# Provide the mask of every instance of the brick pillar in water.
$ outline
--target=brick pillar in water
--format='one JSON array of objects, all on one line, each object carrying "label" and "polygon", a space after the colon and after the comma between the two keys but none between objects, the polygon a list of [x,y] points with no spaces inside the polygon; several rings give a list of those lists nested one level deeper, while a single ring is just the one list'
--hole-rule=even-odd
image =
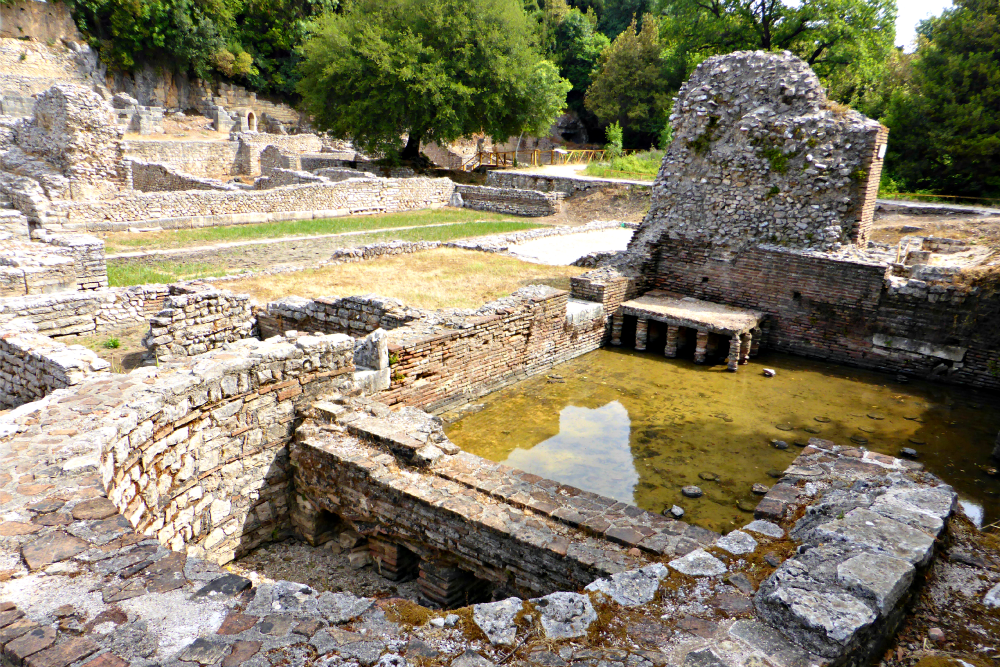
[{"label": "brick pillar in water", "polygon": [[638,351],[642,351],[646,349],[648,334],[648,319],[644,318],[638,318],[637,321],[636,330],[635,349]]},{"label": "brick pillar in water", "polygon": [[731,337],[730,341],[727,370],[735,373],[738,369],[739,360],[742,344],[741,338],[738,334]]},{"label": "brick pillar in water", "polygon": [[623,315],[612,315],[612,333],[611,344],[614,346],[621,346],[621,337],[623,321]]},{"label": "brick pillar in water", "polygon": [[697,333],[696,347],[694,359],[695,363],[704,363],[706,360],[707,346],[709,338],[709,332],[699,330]]},{"label": "brick pillar in water", "polygon": [[677,356],[678,341],[679,327],[673,326],[667,326],[666,341],[664,350],[664,354],[666,357],[673,358]]}]

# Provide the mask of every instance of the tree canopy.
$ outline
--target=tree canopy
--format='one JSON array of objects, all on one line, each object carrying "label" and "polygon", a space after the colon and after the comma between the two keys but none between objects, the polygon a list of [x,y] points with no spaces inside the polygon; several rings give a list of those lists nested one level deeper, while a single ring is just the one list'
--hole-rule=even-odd
[{"label": "tree canopy", "polygon": [[400,157],[413,160],[418,154],[420,140],[446,142],[480,132],[504,139],[522,133],[544,135],[563,109],[571,84],[560,76],[555,64],[543,58],[536,43],[536,31],[520,3],[512,0],[349,0],[339,13],[329,13],[317,20],[304,44],[299,91],[315,125],[338,136],[351,139],[366,152],[391,154],[399,151],[404,133],[409,136]]},{"label": "tree canopy", "polygon": [[910,76],[892,91],[882,120],[891,130],[886,166],[889,174],[910,191],[924,189],[944,194],[1000,196],[1000,0],[955,0],[955,7],[944,12],[941,17],[927,21],[921,27],[917,50],[910,66]]}]

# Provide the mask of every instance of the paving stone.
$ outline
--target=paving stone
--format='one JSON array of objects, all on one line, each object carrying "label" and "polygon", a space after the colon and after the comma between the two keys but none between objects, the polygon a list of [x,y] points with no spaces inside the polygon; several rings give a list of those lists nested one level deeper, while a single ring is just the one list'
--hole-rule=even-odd
[{"label": "paving stone", "polygon": [[63,526],[70,525],[73,521],[72,517],[65,513],[57,512],[56,513],[44,514],[36,516],[32,518],[32,523],[40,527],[49,526]]},{"label": "paving stone", "polygon": [[753,607],[752,603],[748,595],[741,593],[733,588],[725,587],[725,589],[718,592],[710,599],[710,604],[731,617],[747,613],[752,611]]},{"label": "paving stone", "polygon": [[100,647],[87,637],[77,637],[58,643],[52,647],[32,656],[27,660],[26,667],[67,667],[73,663],[77,662],[96,652]]},{"label": "paving stone", "polygon": [[932,513],[918,508],[904,501],[897,496],[882,495],[871,505],[870,510],[889,518],[935,536],[939,536],[943,529],[944,523],[940,517]]},{"label": "paving stone", "polygon": [[54,645],[57,633],[56,628],[47,626],[39,626],[4,645],[4,655],[16,665],[22,665],[27,657]]},{"label": "paving stone", "polygon": [[324,592],[319,596],[317,601],[318,609],[331,624],[345,623],[361,615],[374,604],[374,600],[370,598],[362,598],[346,593],[336,593]]},{"label": "paving stone", "polygon": [[0,629],[0,645],[5,644],[17,638],[42,626],[29,618],[21,617],[16,617],[12,622]]},{"label": "paving stone", "polygon": [[523,609],[523,601],[515,597],[496,602],[474,605],[472,609],[474,622],[487,637],[492,645],[514,645],[517,628],[514,622],[515,617]]},{"label": "paving stone", "polygon": [[65,505],[65,501],[59,499],[47,498],[47,499],[28,505],[27,508],[32,511],[41,514],[49,513],[57,511]]},{"label": "paving stone", "polygon": [[742,555],[750,553],[757,549],[758,544],[756,540],[748,534],[738,530],[734,530],[725,536],[716,540],[716,546],[734,555]]},{"label": "paving stone", "polygon": [[[118,624],[111,633],[105,636],[104,643],[105,647],[127,660],[136,661],[151,657],[156,651],[159,645],[159,635],[156,629],[151,630],[147,621],[140,619],[128,622],[128,618],[123,612],[107,616],[104,623],[110,622]],[[92,621],[91,626],[95,627],[101,623]]]},{"label": "paving stone", "polygon": [[35,523],[26,523],[14,521],[0,522],[0,536],[11,537],[36,533],[42,529],[42,525]]},{"label": "paving stone", "polygon": [[670,561],[668,565],[679,572],[691,576],[716,576],[724,574],[727,570],[725,564],[721,561],[702,549],[697,549],[680,558]]},{"label": "paving stone", "polygon": [[528,656],[528,663],[532,665],[540,665],[543,667],[567,667],[568,663],[558,655],[550,651],[542,649],[535,649],[530,652]]},{"label": "paving stone", "polygon": [[128,663],[112,653],[108,652],[103,654],[84,663],[81,667],[128,667]]},{"label": "paving stone", "polygon": [[317,631],[326,626],[325,622],[320,619],[314,618],[310,618],[300,622],[293,628],[292,632],[307,637],[312,637]]},{"label": "paving stone", "polygon": [[[24,616],[24,612],[12,606],[8,609],[0,612],[0,628],[5,628],[9,625],[20,619]],[[0,633],[0,637],[2,637],[2,633]]]},{"label": "paving stone", "polygon": [[98,497],[90,500],[86,500],[75,505],[72,510],[72,515],[75,520],[102,520],[113,516],[119,513],[118,509],[110,499]]},{"label": "paving stone", "polygon": [[773,522],[758,519],[753,521],[745,526],[742,530],[753,532],[775,539],[782,539],[785,535],[785,530]]},{"label": "paving stone", "polygon": [[837,581],[848,590],[874,599],[880,611],[885,615],[897,604],[913,582],[916,571],[911,564],[896,558],[875,554],[865,553],[854,557],[837,566]]},{"label": "paving stone", "polygon": [[997,584],[988,591],[984,597],[983,602],[986,607],[1000,607],[1000,584]]},{"label": "paving stone", "polygon": [[751,595],[756,591],[756,587],[746,574],[742,572],[735,572],[724,577],[724,581],[734,586],[744,594]]},{"label": "paving stone", "polygon": [[805,667],[824,663],[824,660],[793,644],[775,629],[755,619],[741,620],[733,624],[728,633],[730,637],[739,641],[764,654],[774,663],[780,667]]},{"label": "paving stone", "polygon": [[194,595],[195,598],[204,597],[213,597],[222,596],[233,597],[252,587],[252,580],[233,574],[226,574],[211,580],[208,584],[198,590]]},{"label": "paving stone", "polygon": [[259,652],[262,645],[259,641],[237,641],[232,644],[231,652],[222,660],[222,667],[237,667],[250,659]]},{"label": "paving stone", "polygon": [[552,639],[561,639],[585,636],[590,625],[597,619],[597,615],[588,596],[580,594],[565,592],[557,592],[544,597],[532,600],[541,615],[541,624],[547,638]]},{"label": "paving stone", "polygon": [[675,622],[678,629],[687,632],[704,639],[709,639],[715,636],[718,629],[718,623],[708,619],[688,614],[683,616]]},{"label": "paving stone", "polygon": [[625,606],[632,607],[644,604],[653,600],[659,588],[660,581],[670,573],[663,564],[655,564],[638,570],[614,574],[608,579],[598,579],[587,586],[584,590],[603,593],[619,604]]},{"label": "paving stone", "polygon": [[683,667],[727,667],[727,665],[715,652],[711,647],[706,647],[698,650],[689,652],[683,662]]},{"label": "paving stone", "polygon": [[222,659],[229,649],[229,645],[222,641],[199,638],[185,648],[177,655],[177,659],[187,662],[196,662],[202,665],[210,665],[215,663]]},{"label": "paving stone", "polygon": [[405,650],[405,655],[409,658],[419,658],[432,659],[439,656],[440,652],[425,642],[416,638],[412,638],[407,644]]},{"label": "paving stone", "polygon": [[295,623],[295,617],[286,615],[269,615],[260,621],[257,627],[258,631],[262,634],[278,636],[283,636],[288,634]]},{"label": "paving stone", "polygon": [[920,566],[925,565],[933,554],[934,538],[923,532],[863,508],[857,508],[847,513],[843,518],[818,526],[814,531],[820,539],[845,541],[850,544],[858,544]]},{"label": "paving stone", "polygon": [[866,631],[876,620],[877,614],[862,601],[848,593],[831,590],[812,590],[786,582],[766,591],[763,586],[755,598],[757,610],[762,613],[766,620],[777,626],[797,644],[825,657],[836,659],[855,648],[862,632]]},{"label": "paving stone", "polygon": [[30,570],[35,570],[43,567],[72,557],[87,549],[89,545],[85,541],[61,531],[56,531],[45,535],[22,547],[22,555]]},{"label": "paving stone", "polygon": [[451,667],[496,667],[494,663],[468,647],[463,653],[451,661]]}]

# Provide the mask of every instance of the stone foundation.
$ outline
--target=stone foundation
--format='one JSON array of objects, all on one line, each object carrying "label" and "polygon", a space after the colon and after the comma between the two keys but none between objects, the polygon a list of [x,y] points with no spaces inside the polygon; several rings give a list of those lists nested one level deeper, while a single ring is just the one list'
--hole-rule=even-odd
[{"label": "stone foundation", "polygon": [[160,360],[174,357],[195,356],[236,341],[252,337],[256,332],[256,321],[253,314],[255,303],[246,295],[212,288],[195,290],[185,290],[177,286],[171,286],[170,294],[163,303],[163,309],[150,319],[150,329],[142,342],[154,358]]},{"label": "stone foundation", "polygon": [[53,294],[0,299],[0,315],[20,316],[34,323],[42,334],[52,337],[98,333],[143,323],[162,308],[163,302],[170,292],[167,285],[145,285],[125,288],[115,288],[86,292],[64,292]]},{"label": "stone foundation", "polygon": [[553,215],[561,211],[561,195],[557,193],[544,193],[539,191],[464,185],[457,185],[455,191],[461,198],[463,207],[470,209],[530,217],[539,217]]}]

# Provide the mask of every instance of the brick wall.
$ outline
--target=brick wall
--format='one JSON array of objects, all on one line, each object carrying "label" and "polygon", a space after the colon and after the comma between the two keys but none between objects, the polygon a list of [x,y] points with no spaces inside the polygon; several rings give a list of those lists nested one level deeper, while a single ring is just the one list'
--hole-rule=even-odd
[{"label": "brick wall", "polygon": [[[810,253],[762,247],[750,248],[734,255],[714,256],[711,246],[680,240],[665,240],[659,248],[660,257],[651,287],[710,301],[767,312],[766,339],[770,349],[862,367],[983,387],[1000,387],[1000,335],[994,323],[1000,323],[1000,297],[983,290],[944,292],[952,297],[932,300],[928,291],[891,290],[884,265],[836,259]],[[877,334],[938,345],[968,348],[964,362],[951,362],[937,356],[875,345],[872,338]]]},{"label": "brick wall", "polygon": [[402,403],[430,410],[437,410],[478,397],[599,347],[605,335],[605,313],[576,325],[567,320],[568,291],[531,287],[520,290],[511,297],[484,306],[474,315],[456,323],[455,327],[414,325],[389,331],[389,351],[399,359],[393,367],[393,385],[378,399],[390,404]]}]

